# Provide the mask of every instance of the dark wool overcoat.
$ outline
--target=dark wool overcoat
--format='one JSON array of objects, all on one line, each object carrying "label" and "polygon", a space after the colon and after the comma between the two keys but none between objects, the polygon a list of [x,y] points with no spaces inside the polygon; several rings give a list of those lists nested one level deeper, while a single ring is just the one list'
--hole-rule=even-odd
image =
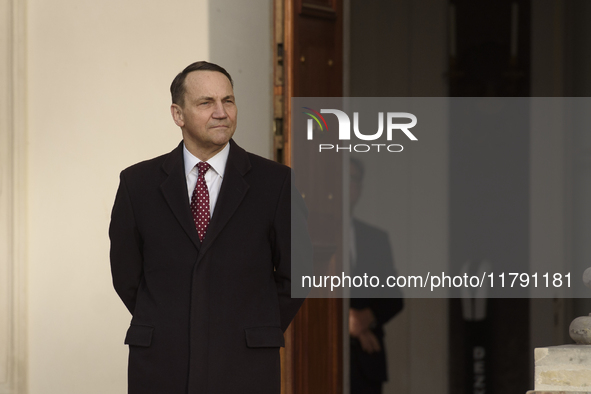
[{"label": "dark wool overcoat", "polygon": [[[290,282],[292,260],[290,235],[291,227],[305,230],[305,208],[299,194],[292,185],[291,171],[288,167],[246,152],[231,140],[230,150],[218,199],[204,241],[200,243],[191,213],[185,176],[182,143],[170,153],[132,166],[122,171],[111,219],[109,233],[111,241],[111,267],[114,287],[133,317],[124,342],[129,345],[128,390],[129,394],[280,394],[280,367],[279,348],[285,345],[283,334],[304,300],[291,298]],[[299,238],[307,240],[293,252],[302,262],[310,261],[311,248],[306,234]],[[293,216],[290,208],[293,199]]]}]

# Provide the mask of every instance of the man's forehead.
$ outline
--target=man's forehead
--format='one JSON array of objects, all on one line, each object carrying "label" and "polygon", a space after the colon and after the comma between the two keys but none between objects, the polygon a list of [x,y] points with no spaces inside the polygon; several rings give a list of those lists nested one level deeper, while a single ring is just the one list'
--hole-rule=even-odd
[{"label": "man's forehead", "polygon": [[185,87],[187,91],[198,92],[201,94],[219,93],[223,91],[227,94],[233,94],[232,86],[228,78],[222,73],[217,71],[203,70],[197,70],[199,71],[194,71],[188,74],[185,81]]}]

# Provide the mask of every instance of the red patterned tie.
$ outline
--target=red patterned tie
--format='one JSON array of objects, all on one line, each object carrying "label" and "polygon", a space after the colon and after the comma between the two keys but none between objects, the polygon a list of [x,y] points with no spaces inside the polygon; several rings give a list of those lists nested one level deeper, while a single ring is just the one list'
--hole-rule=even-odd
[{"label": "red patterned tie", "polygon": [[198,176],[196,186],[192,195],[191,202],[191,209],[200,240],[203,241],[206,233],[210,218],[210,206],[208,189],[204,177],[205,173],[212,167],[206,162],[200,162],[197,164],[198,170]]}]

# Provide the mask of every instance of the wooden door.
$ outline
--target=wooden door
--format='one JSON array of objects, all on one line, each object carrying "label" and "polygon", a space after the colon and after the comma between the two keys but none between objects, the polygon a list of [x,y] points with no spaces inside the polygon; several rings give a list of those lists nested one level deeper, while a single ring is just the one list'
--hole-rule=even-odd
[{"label": "wooden door", "polygon": [[[343,75],[342,0],[277,0],[275,4],[275,19],[283,17],[281,27],[275,30],[275,118],[275,158],[291,166],[293,150],[308,148],[292,144],[290,125],[291,118],[290,97],[342,97]],[[342,299],[306,299],[306,301],[286,334],[286,348],[282,355],[283,369],[282,394],[342,394],[343,370]],[[340,170],[315,174],[314,168],[323,168],[323,163],[313,155],[311,160],[294,162],[296,172],[308,174],[295,183],[304,196],[310,212],[310,217],[315,217],[313,207],[327,203],[319,200],[327,196],[331,196],[330,206],[331,226],[341,219],[342,203],[341,197],[342,181]],[[342,232],[331,231],[331,236],[319,240],[312,235],[315,254],[315,264],[320,265],[342,260]]]}]

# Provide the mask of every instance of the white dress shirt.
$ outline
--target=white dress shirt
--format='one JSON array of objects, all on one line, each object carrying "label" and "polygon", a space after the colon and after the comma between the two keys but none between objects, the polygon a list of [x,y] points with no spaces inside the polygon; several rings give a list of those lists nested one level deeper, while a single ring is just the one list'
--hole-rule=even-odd
[{"label": "white dress shirt", "polygon": [[[204,177],[209,192],[210,210],[210,218],[213,214],[222,182],[231,144],[227,143],[223,149],[207,161],[207,162],[211,167],[206,173]],[[201,161],[189,152],[184,144],[183,145],[184,162],[189,202],[190,205],[193,192],[196,186],[198,175],[198,170],[196,166]]]}]

